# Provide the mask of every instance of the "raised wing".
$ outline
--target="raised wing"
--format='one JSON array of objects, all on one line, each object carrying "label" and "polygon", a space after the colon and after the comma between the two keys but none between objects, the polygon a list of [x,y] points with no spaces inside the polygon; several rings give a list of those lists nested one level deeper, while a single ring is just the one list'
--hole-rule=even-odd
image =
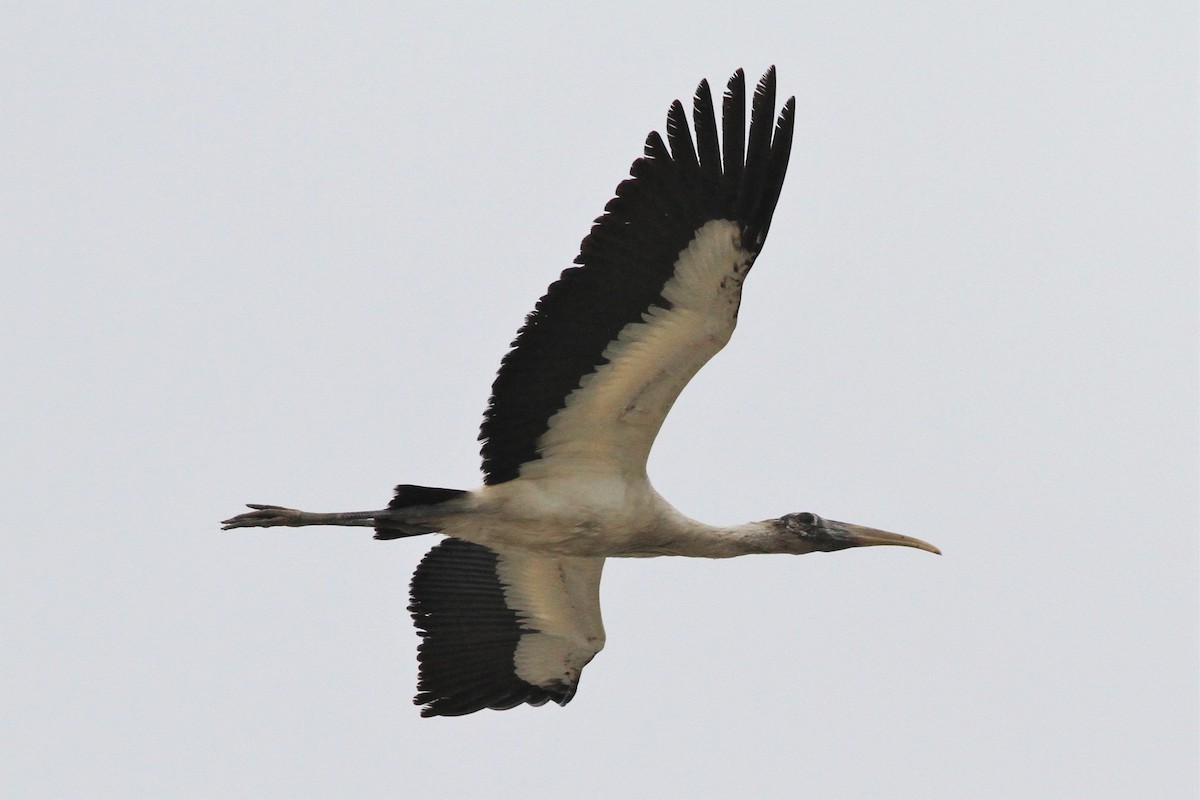
[{"label": "raised wing", "polygon": [[420,675],[415,703],[423,705],[422,716],[465,715],[485,708],[508,709],[525,702],[538,707],[550,699],[564,706],[574,695],[582,669],[605,644],[599,604],[599,585],[604,559],[539,557],[518,552],[500,551],[450,537],[433,548],[419,565],[412,580],[410,610],[423,641],[419,648]]},{"label": "raised wing", "polygon": [[773,66],[761,79],[754,94],[748,140],[745,128],[746,85],[741,69],[730,79],[723,103],[721,145],[709,85],[701,81],[692,105],[696,139],[694,145],[682,104],[672,103],[666,124],[669,149],[656,131],[647,138],[645,151],[582,243],[575,267],[566,269],[528,316],[498,372],[480,434],[485,483],[496,484],[545,471],[614,471],[630,477],[644,475],[646,459],[660,425],[684,385],[728,340],[734,328],[743,281],[765,239],[786,172],[794,125],[794,98],[788,100],[775,121],[775,74]]}]

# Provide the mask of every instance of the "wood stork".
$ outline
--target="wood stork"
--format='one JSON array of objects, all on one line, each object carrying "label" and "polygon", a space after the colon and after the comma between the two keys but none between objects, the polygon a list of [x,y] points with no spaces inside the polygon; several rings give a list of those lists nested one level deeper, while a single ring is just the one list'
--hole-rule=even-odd
[{"label": "wood stork", "polygon": [[667,144],[655,131],[581,246],[581,253],[531,311],[499,368],[480,432],[484,486],[471,491],[400,485],[386,509],[322,514],[260,504],[224,522],[224,528],[323,525],[371,526],[379,540],[441,532],[446,537],[425,556],[412,578],[410,609],[421,637],[418,695],[423,717],[571,700],[583,669],[605,644],[599,601],[600,576],[607,557],[681,556],[723,558],[755,553],[806,553],[875,545],[899,545],[940,552],[922,540],[802,513],[727,527],[706,525],[681,514],[655,491],[646,475],[647,456],[664,419],[684,385],[729,339],[735,327],[743,282],[763,246],[785,175],[793,137],[794,97],[775,120],[776,79],[773,66],[755,87],[747,137],[745,77],[740,69],[730,79],[723,99],[720,138],[709,85],[701,81],[693,99],[694,143],[679,100],[667,112]]}]

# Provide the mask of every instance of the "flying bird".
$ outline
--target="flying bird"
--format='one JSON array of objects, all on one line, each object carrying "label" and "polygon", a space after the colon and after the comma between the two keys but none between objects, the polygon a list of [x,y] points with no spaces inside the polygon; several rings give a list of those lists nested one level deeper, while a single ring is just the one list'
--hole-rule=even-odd
[{"label": "flying bird", "polygon": [[793,138],[795,98],[788,98],[776,119],[776,74],[772,66],[756,85],[747,134],[745,73],[738,69],[726,85],[719,124],[708,83],[702,80],[692,100],[693,139],[683,105],[675,100],[667,114],[666,141],[655,131],[584,240],[577,258],[536,304],[500,365],[480,431],[483,485],[473,491],[400,484],[387,508],[361,512],[317,513],[261,504],[224,522],[224,528],[326,525],[373,527],[378,540],[439,533],[445,536],[423,559],[412,578],[409,608],[421,637],[417,702],[423,716],[454,715],[554,701],[565,705],[575,694],[582,670],[605,645],[598,590],[606,558],[668,556],[722,558],[759,553],[803,554],[877,545],[898,545],[940,552],[922,540],[800,512],[728,527],[707,525],[683,515],[655,491],[647,476],[647,458],[663,421],[683,387],[730,338],[736,323],[744,280],[762,249],[785,177]]}]

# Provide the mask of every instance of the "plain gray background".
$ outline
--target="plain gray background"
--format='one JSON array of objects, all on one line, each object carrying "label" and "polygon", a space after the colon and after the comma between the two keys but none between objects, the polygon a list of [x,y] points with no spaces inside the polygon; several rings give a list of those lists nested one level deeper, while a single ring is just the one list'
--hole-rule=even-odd
[{"label": "plain gray background", "polygon": [[[467,797],[1194,798],[1197,778],[1197,12],[1193,3],[740,3],[574,11],[554,6],[415,8],[415,4],[5,4],[2,38],[3,353],[2,764],[5,797]],[[610,562],[602,589],[609,640],[571,705],[421,721],[413,705],[416,639],[405,611],[408,577],[432,541],[376,542],[360,530],[217,531],[248,500],[327,510],[379,508],[399,481],[472,488],[478,481],[476,430],[496,365],[526,312],[563,267],[673,99],[744,66],[752,81],[772,62],[800,110],[792,165],[766,249],[747,285],[738,334],[682,395],[651,458],[651,478],[683,512],[719,524],[803,510],[919,536],[942,546],[944,557],[896,549],[713,562],[664,559]]]}]

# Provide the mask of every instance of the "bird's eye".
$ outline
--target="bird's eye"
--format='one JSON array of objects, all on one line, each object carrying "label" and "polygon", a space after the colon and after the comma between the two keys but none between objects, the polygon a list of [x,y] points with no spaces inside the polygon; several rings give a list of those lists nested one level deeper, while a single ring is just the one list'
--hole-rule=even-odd
[{"label": "bird's eye", "polygon": [[821,521],[821,518],[814,514],[809,512],[803,512],[796,515],[797,520],[803,524],[808,525],[812,525]]}]

